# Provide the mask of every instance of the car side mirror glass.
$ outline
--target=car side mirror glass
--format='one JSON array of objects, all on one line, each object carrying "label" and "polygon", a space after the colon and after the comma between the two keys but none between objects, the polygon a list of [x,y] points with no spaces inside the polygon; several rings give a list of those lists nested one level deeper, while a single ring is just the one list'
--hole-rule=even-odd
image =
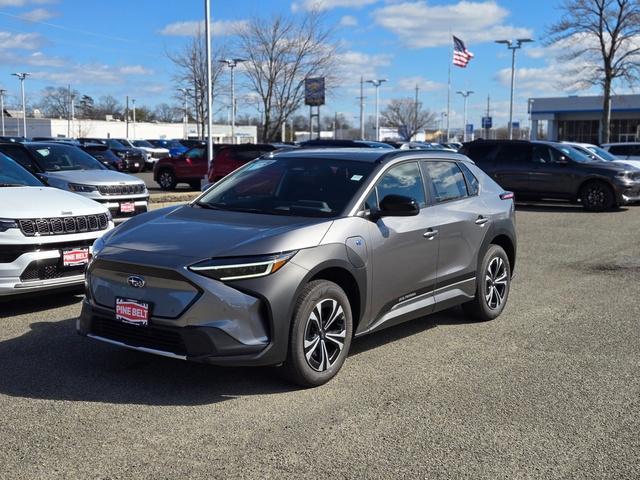
[{"label": "car side mirror glass", "polygon": [[556,161],[556,163],[564,165],[568,164],[569,162],[567,157],[563,155],[561,155]]},{"label": "car side mirror glass", "polygon": [[418,214],[420,210],[420,208],[416,200],[410,197],[401,195],[389,194],[382,199],[380,203],[380,208],[378,212],[379,216],[414,216]]}]

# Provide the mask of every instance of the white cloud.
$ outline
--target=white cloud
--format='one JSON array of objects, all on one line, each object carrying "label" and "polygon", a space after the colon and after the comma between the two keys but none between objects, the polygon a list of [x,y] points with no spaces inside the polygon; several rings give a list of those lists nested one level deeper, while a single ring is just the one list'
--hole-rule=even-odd
[{"label": "white cloud", "polygon": [[340,20],[339,25],[345,27],[350,27],[357,26],[358,24],[358,20],[355,16],[349,15],[344,15]]},{"label": "white cloud", "polygon": [[34,22],[39,22],[47,20],[57,16],[55,12],[42,8],[38,8],[20,15],[21,19]]},{"label": "white cloud", "polygon": [[352,86],[359,83],[361,75],[365,80],[379,77],[378,71],[382,68],[391,65],[392,55],[388,54],[367,54],[362,52],[352,51],[348,51],[338,55],[337,63],[339,67],[337,75],[342,85],[348,85]]},{"label": "white cloud", "polygon": [[[199,31],[204,32],[204,21],[183,21],[181,22],[176,22],[166,25],[160,32],[160,34],[168,36],[193,36]],[[215,36],[225,36],[232,35],[242,28],[245,28],[248,22],[245,20],[219,20],[211,23],[212,29],[212,34]]]},{"label": "white cloud", "polygon": [[124,75],[149,75],[153,74],[153,71],[144,67],[140,65],[133,65],[129,66],[124,66],[117,69],[118,72]]},{"label": "white cloud", "polygon": [[42,39],[40,35],[36,33],[18,33],[20,34],[0,31],[0,50],[18,49],[29,50],[34,50],[40,47],[42,43]]},{"label": "white cloud", "polygon": [[71,83],[75,85],[104,85],[123,84],[127,82],[130,76],[141,75],[150,75],[152,71],[138,65],[116,67],[112,65],[94,63],[90,64],[74,64],[68,63],[64,69],[56,71],[45,71],[33,72],[33,77],[58,83]]},{"label": "white cloud", "polygon": [[56,0],[0,0],[0,7],[22,7],[26,6],[30,4],[39,5],[56,3]]},{"label": "white cloud", "polygon": [[420,76],[403,77],[397,81],[397,87],[402,91],[415,91],[416,84],[421,92],[431,92],[440,90],[446,87],[446,85],[441,83],[432,81]]},{"label": "white cloud", "polygon": [[485,42],[503,38],[529,37],[533,34],[530,29],[515,27],[503,24],[510,12],[493,1],[475,2],[462,0],[455,4],[433,6],[424,0],[390,4],[373,11],[374,20],[377,24],[393,32],[410,48],[423,48],[447,45],[451,42],[450,32],[460,37],[468,44],[476,42]]},{"label": "white cloud", "polygon": [[303,1],[293,2],[291,6],[292,11],[295,12],[302,10],[310,11],[312,10],[321,11],[328,10],[340,7],[347,8],[358,8],[375,3],[379,0],[301,0]]}]

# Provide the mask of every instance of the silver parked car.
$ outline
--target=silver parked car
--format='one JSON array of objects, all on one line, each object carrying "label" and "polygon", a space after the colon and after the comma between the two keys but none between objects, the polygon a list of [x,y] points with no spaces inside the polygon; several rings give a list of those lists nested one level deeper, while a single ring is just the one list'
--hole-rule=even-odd
[{"label": "silver parked car", "polygon": [[13,159],[34,174],[49,186],[74,192],[104,205],[110,211],[114,221],[118,223],[136,215],[147,211],[149,194],[143,181],[134,176],[112,170],[76,146],[52,142],[28,142],[21,144],[0,144],[0,151]]},{"label": "silver parked car", "polygon": [[79,333],[98,340],[170,357],[224,365],[281,365],[293,381],[306,386],[320,385],[334,376],[344,363],[353,338],[460,304],[471,317],[487,321],[500,315],[507,302],[516,255],[513,193],[505,192],[467,158],[457,153],[371,149],[307,149],[268,154],[243,166],[207,190],[191,204],[159,210],[134,218],[96,242],[86,276],[86,295],[78,325]]}]

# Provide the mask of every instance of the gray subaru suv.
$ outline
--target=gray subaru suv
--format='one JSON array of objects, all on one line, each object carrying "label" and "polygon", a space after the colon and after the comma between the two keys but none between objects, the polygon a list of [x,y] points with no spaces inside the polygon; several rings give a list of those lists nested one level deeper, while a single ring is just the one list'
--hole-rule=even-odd
[{"label": "gray subaru suv", "polygon": [[331,379],[343,365],[353,338],[460,304],[474,319],[489,320],[499,316],[507,302],[516,253],[513,193],[504,191],[464,155],[442,151],[409,151],[365,149],[324,149],[271,153],[247,164],[211,187],[189,205],[166,208],[135,217],[100,239],[93,245],[93,257],[86,274],[86,296],[77,325],[78,333],[100,341],[160,355],[218,365],[282,365],[290,379],[304,386],[317,386]]}]

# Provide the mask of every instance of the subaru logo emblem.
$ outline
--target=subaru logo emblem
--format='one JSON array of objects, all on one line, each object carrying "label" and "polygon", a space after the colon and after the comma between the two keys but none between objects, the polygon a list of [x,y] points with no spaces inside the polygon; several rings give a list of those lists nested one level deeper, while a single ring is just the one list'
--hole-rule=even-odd
[{"label": "subaru logo emblem", "polygon": [[132,275],[128,277],[127,281],[129,285],[135,288],[141,288],[145,286],[145,281],[143,277],[138,276],[134,275]]}]

